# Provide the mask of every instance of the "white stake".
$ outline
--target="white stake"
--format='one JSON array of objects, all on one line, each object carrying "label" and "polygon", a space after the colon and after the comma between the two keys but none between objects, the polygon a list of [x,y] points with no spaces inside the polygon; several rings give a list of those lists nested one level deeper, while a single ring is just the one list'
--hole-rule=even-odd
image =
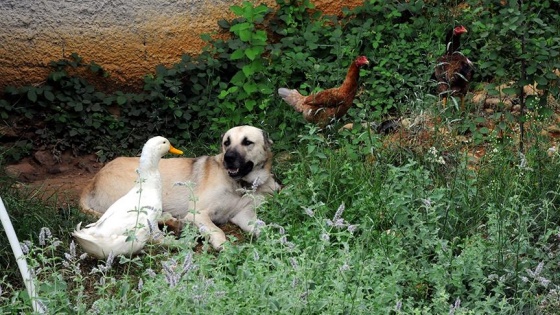
[{"label": "white stake", "polygon": [[23,279],[35,313],[44,314],[46,311],[36,295],[34,283],[26,261],[16,234],[4,204],[0,196],[0,218],[18,265],[21,274]]}]

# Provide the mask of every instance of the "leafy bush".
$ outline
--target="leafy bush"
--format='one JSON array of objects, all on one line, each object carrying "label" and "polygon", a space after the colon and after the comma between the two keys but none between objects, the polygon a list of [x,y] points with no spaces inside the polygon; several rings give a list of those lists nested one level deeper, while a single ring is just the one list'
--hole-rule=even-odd
[{"label": "leafy bush", "polygon": [[[204,250],[193,253],[196,229],[186,229],[184,237],[167,249],[159,245],[148,246],[143,255],[131,259],[117,258],[99,262],[86,257],[73,245],[68,244],[66,227],[47,233],[45,229],[30,230],[32,240],[24,242],[28,259],[36,271],[40,297],[50,312],[71,313],[167,313],[171,312],[236,314],[257,311],[267,314],[322,313],[370,314],[375,313],[490,313],[499,314],[548,312],[558,306],[559,272],[556,258],[559,253],[558,211],[560,187],[557,180],[560,164],[540,155],[539,150],[529,150],[524,163],[511,167],[512,161],[517,161],[515,154],[496,145],[475,173],[465,162],[453,166],[454,175],[451,181],[441,180],[439,150],[433,150],[432,158],[410,153],[405,164],[380,151],[378,162],[365,160],[358,145],[347,145],[337,139],[326,139],[313,128],[308,128],[293,151],[284,175],[286,187],[259,209],[259,217],[268,222],[258,240],[237,241],[219,254]],[[6,281],[0,280],[2,312],[30,311],[30,302]],[[27,202],[24,208],[12,198],[8,207],[37,213],[45,210],[45,206]],[[345,143],[357,134],[345,134]]]},{"label": "leafy bush", "polygon": [[[25,123],[37,132],[42,143],[64,150],[70,148],[77,153],[96,151],[103,158],[111,157],[116,152],[141,146],[147,134],[164,133],[180,145],[198,138],[213,143],[215,135],[235,125],[250,124],[260,126],[269,131],[273,139],[283,139],[277,146],[285,149],[303,129],[302,119],[277,97],[276,89],[283,86],[298,89],[308,93],[340,84],[350,62],[358,55],[366,55],[374,62],[370,68],[362,70],[362,90],[349,114],[349,120],[379,121],[388,114],[396,114],[424,108],[430,101],[424,97],[431,92],[430,78],[436,57],[444,51],[443,34],[455,23],[467,24],[469,32],[463,43],[463,50],[477,65],[477,80],[491,81],[494,85],[519,77],[518,86],[535,81],[545,94],[538,109],[547,111],[546,92],[558,97],[557,77],[551,69],[560,68],[558,52],[560,45],[556,15],[557,2],[496,4],[492,1],[467,1],[452,9],[432,2],[385,2],[371,0],[352,10],[345,10],[341,17],[321,15],[308,0],[279,0],[277,10],[247,2],[231,7],[236,19],[217,23],[231,36],[226,39],[216,39],[204,34],[209,46],[197,57],[184,56],[181,61],[169,68],[158,66],[153,74],[145,76],[144,92],[105,94],[81,77],[72,73],[78,68],[89,68],[92,72],[107,75],[96,63],[87,64],[76,54],[52,63],[53,71],[44,85],[7,89],[0,104],[0,114],[4,119],[16,117],[35,118]],[[109,113],[110,108],[119,108],[118,118]],[[508,89],[505,93],[516,93],[519,89]],[[526,77],[521,77],[522,61]]]}]

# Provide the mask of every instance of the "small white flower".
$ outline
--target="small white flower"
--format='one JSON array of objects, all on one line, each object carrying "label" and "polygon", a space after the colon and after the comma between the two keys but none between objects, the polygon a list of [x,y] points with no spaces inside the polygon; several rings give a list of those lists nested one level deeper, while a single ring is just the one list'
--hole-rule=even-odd
[{"label": "small white flower", "polygon": [[251,187],[252,191],[256,191],[259,186],[262,185],[262,182],[258,176],[253,182]]},{"label": "small white flower", "polygon": [[297,261],[292,257],[290,257],[290,262],[292,266],[292,267],[294,270],[298,269],[299,266],[298,265]]},{"label": "small white flower", "polygon": [[402,301],[400,300],[398,300],[395,306],[395,310],[398,312],[400,312],[400,311],[402,307]]},{"label": "small white flower", "polygon": [[23,253],[24,254],[26,255],[29,254],[30,250],[30,243],[29,241],[25,241],[21,243],[20,242],[20,246]]},{"label": "small white flower", "polygon": [[75,240],[72,240],[69,246],[69,252],[72,257],[75,257],[76,255],[76,245],[74,241]]},{"label": "small white flower", "polygon": [[340,218],[338,219],[333,223],[334,227],[338,228],[342,228],[346,226],[346,225],[343,218]]},{"label": "small white flower", "polygon": [[206,235],[210,233],[210,232],[209,228],[204,225],[201,225],[199,228],[199,233],[203,235]]},{"label": "small white flower", "polygon": [[542,286],[546,288],[550,283],[551,282],[550,280],[545,278],[541,276],[537,278],[539,279],[538,280],[541,285]]},{"label": "small white flower", "polygon": [[455,302],[454,304],[454,308],[457,309],[460,307],[461,303],[461,301],[459,297],[458,297]]},{"label": "small white flower", "polygon": [[341,203],[339,207],[335,213],[334,218],[333,216],[333,221],[335,221],[335,222],[342,218],[342,215],[345,210],[345,206],[344,203]]},{"label": "small white flower", "polygon": [[298,287],[297,286],[299,282],[299,281],[298,279],[294,277],[292,281],[292,288]]},{"label": "small white flower", "polygon": [[305,208],[304,212],[305,210],[305,212],[308,216],[313,217],[314,215],[314,211],[310,208]]},{"label": "small white flower", "polygon": [[534,275],[539,275],[542,271],[544,266],[544,262],[539,262],[539,263],[536,268],[534,272],[536,274]]}]

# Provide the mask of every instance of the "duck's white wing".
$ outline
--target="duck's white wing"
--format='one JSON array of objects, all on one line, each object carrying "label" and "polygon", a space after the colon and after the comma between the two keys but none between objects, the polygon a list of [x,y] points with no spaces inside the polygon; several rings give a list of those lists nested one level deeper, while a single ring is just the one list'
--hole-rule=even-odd
[{"label": "duck's white wing", "polygon": [[96,228],[105,230],[107,229],[115,232],[119,231],[123,231],[139,222],[145,222],[147,217],[152,222],[161,212],[162,204],[161,193],[157,190],[145,188],[139,193],[136,187],[124,196],[119,199],[112,205],[109,208],[98,221],[87,225],[86,228]]}]

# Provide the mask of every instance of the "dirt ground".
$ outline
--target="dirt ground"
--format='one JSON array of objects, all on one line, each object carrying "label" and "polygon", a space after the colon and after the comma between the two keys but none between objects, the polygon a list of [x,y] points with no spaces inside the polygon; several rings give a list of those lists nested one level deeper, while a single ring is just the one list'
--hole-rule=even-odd
[{"label": "dirt ground", "polygon": [[9,176],[16,178],[17,181],[16,186],[27,195],[41,198],[48,203],[52,203],[59,207],[72,206],[78,206],[79,196],[83,188],[87,183],[103,165],[97,159],[96,155],[89,155],[76,157],[69,154],[55,155],[48,151],[36,151],[31,157],[27,157],[23,159],[16,164],[8,165],[5,170]]},{"label": "dirt ground", "polygon": [[[27,157],[12,165],[8,165],[5,169],[6,173],[17,180],[16,186],[31,196],[38,197],[49,203],[53,203],[60,207],[71,206],[78,206],[79,196],[83,188],[87,183],[99,170],[103,165],[94,154],[76,157],[70,153],[60,153],[56,151],[44,150],[34,151],[31,157]],[[421,143],[416,143],[420,136],[413,128],[405,126],[405,119],[401,119],[401,127],[399,131],[390,136],[386,137],[386,142],[392,145],[417,147],[419,145],[427,148],[432,145],[430,139],[436,131],[433,124],[428,117],[426,126],[421,128],[423,132],[429,134]],[[484,90],[474,94],[471,101],[482,109],[487,115],[499,106],[493,103],[504,101],[506,109],[515,113],[516,109],[510,101],[489,96]],[[541,126],[543,135],[547,136],[550,142],[547,147],[557,152],[556,145],[560,138],[560,108],[555,100],[550,100],[556,112],[551,125]],[[472,147],[469,151],[475,161],[479,159],[482,151]],[[11,133],[17,139],[14,132],[4,130],[0,127],[0,137],[9,138]],[[490,120],[478,127],[494,128],[496,123]],[[527,86],[526,94],[530,95],[535,93],[531,86]],[[467,143],[464,139],[457,139],[452,136],[448,139],[452,142],[460,141]]]}]

